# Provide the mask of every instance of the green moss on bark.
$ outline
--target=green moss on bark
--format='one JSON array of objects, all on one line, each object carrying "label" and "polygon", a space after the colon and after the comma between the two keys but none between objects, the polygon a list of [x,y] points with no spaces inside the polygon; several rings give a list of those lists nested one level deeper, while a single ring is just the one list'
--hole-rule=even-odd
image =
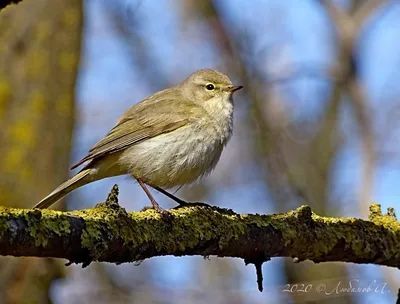
[{"label": "green moss on bark", "polygon": [[30,235],[34,238],[36,246],[46,247],[48,243],[48,239],[54,234],[61,237],[63,236],[67,237],[71,231],[70,227],[70,223],[67,216],[61,212],[51,213],[47,214],[45,221],[41,220],[42,216],[42,210],[35,209],[24,213],[25,220],[27,221],[30,231]]},{"label": "green moss on bark", "polygon": [[[170,252],[190,250],[202,242],[206,242],[214,238],[219,238],[219,246],[224,248],[225,244],[233,239],[238,239],[246,230],[246,223],[238,220],[240,215],[231,215],[216,213],[210,214],[209,210],[195,207],[184,208],[179,210],[170,210],[170,217],[166,216],[165,221],[161,220],[163,216],[153,210],[148,210],[144,212],[134,213],[128,214],[125,209],[119,206],[117,200],[118,191],[115,187],[106,202],[97,205],[92,209],[71,212],[73,215],[85,219],[86,227],[81,240],[83,247],[88,249],[94,257],[101,255],[101,252],[107,250],[107,238],[103,237],[107,234],[118,236],[123,240],[124,245],[137,246],[150,242],[156,246],[156,250],[162,252]],[[251,220],[262,227],[263,223],[260,217],[259,221]],[[107,224],[105,225],[99,225],[98,219]],[[171,219],[171,225],[165,224]]]},{"label": "green moss on bark", "polygon": [[[28,248],[33,255],[64,257],[76,262],[82,262],[86,265],[92,261],[130,262],[156,256],[171,254],[176,256],[197,254],[240,257],[250,261],[276,256],[287,256],[296,257],[300,260],[309,259],[316,262],[329,261],[349,261],[359,263],[373,263],[392,266],[400,264],[400,228],[393,212],[383,216],[374,206],[377,216],[373,217],[373,222],[352,218],[343,219],[317,216],[307,205],[283,214],[259,215],[236,214],[232,211],[218,208],[202,208],[195,206],[169,211],[169,215],[162,215],[152,210],[128,213],[118,205],[118,190],[115,186],[107,200],[91,209],[68,212],[62,212],[50,210],[32,210],[5,208],[0,209],[0,244],[7,245],[14,240],[1,239],[7,229],[10,235],[22,234],[16,240]],[[21,224],[14,224],[21,220],[25,223],[22,231],[15,231]],[[19,251],[17,255],[25,255],[24,251]],[[58,250],[57,246],[61,246],[63,250]]]},{"label": "green moss on bark", "polygon": [[[46,247],[48,239],[54,235],[68,237],[69,233],[71,232],[70,225],[67,214],[58,211],[48,210],[40,210],[36,209],[32,210],[26,209],[13,209],[0,206],[0,237],[10,228],[10,224],[8,222],[8,218],[25,220],[27,224],[30,236],[35,240],[35,245],[38,246]],[[12,215],[9,213],[12,209]]]}]

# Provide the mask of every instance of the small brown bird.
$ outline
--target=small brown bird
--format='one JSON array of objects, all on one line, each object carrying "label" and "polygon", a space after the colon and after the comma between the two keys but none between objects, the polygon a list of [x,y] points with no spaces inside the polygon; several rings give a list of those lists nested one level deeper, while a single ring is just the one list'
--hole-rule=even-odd
[{"label": "small brown bird", "polygon": [[128,174],[135,178],[146,193],[150,200],[154,209],[161,212],[162,210],[145,185],[151,186],[181,204],[186,203],[162,189],[189,184],[211,172],[219,160],[223,149],[232,135],[233,104],[232,97],[234,92],[242,88],[242,86],[233,86],[231,80],[223,73],[209,69],[203,69],[196,72],[180,84],[156,93],[131,107],[125,112],[116,125],[106,136],[92,147],[87,156],[74,165],[72,169],[84,164],[83,169],[70,179],[62,184],[46,197],[39,202],[34,208],[47,208],[75,189],[92,182],[109,177]]}]

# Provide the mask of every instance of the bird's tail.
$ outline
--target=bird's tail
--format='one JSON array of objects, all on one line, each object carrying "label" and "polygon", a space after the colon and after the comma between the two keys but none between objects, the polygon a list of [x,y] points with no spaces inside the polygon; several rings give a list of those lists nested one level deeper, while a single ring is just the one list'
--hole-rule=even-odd
[{"label": "bird's tail", "polygon": [[81,171],[71,178],[59,186],[52,192],[33,207],[34,208],[44,209],[49,207],[75,189],[93,181],[89,178],[90,171],[93,169],[86,169]]}]

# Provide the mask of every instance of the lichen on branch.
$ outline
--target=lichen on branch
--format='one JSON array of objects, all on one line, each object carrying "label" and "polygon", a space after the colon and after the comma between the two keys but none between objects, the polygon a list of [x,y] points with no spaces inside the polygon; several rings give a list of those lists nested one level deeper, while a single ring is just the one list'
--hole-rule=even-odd
[{"label": "lichen on branch", "polygon": [[293,257],[298,261],[311,260],[316,262],[337,261],[360,263],[370,263],[395,267],[400,267],[400,225],[391,209],[387,215],[383,215],[379,205],[371,205],[370,221],[352,218],[338,218],[322,217],[314,214],[307,205],[286,213],[268,215],[250,214],[238,214],[230,210],[218,208],[188,207],[169,211],[169,215],[162,215],[152,210],[141,212],[128,212],[118,204],[118,189],[115,185],[106,201],[90,209],[67,212],[35,209],[31,210],[0,207],[0,255],[49,257],[64,258],[73,263],[81,263],[85,266],[94,261],[118,263],[132,262],[157,256],[170,255],[178,256],[189,255],[236,257],[257,265],[273,257]]}]

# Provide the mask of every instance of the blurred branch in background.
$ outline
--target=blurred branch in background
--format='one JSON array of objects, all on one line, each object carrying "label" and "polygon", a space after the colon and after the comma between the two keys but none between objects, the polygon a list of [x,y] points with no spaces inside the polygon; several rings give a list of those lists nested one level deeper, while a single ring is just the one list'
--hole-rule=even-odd
[{"label": "blurred branch in background", "polygon": [[129,64],[140,72],[140,76],[149,86],[151,91],[158,91],[164,88],[172,85],[169,81],[168,74],[163,70],[161,66],[153,64],[157,61],[154,55],[151,44],[147,36],[148,34],[142,26],[140,18],[140,8],[143,0],[136,0],[129,3],[128,7],[122,6],[121,3],[110,1],[105,2],[105,6],[107,7],[107,17],[110,18],[111,24],[119,37],[126,48],[128,55]]},{"label": "blurred branch in background", "polygon": [[341,10],[331,2],[326,0],[318,0],[330,17],[332,21],[332,26],[337,34],[338,46],[338,61],[334,69],[335,82],[334,89],[340,91],[339,99],[346,94],[350,95],[349,101],[353,106],[355,110],[355,116],[363,139],[364,155],[361,189],[359,190],[361,207],[361,214],[365,216],[367,213],[366,207],[370,201],[373,187],[373,175],[375,167],[375,140],[370,110],[368,109],[365,91],[362,85],[360,71],[358,66],[359,60],[357,57],[357,41],[360,37],[366,21],[379,7],[389,1],[383,0],[353,1],[349,14]]},{"label": "blurred branch in background", "polygon": [[[28,208],[37,200],[59,183],[67,178],[75,111],[74,102],[75,82],[79,63],[82,25],[82,0],[36,0],[23,2],[17,5],[8,7],[0,12],[0,155],[0,199],[3,205]],[[64,270],[57,260],[18,259],[2,258],[0,262],[0,296],[2,303],[50,303],[49,290],[53,280],[63,275]]]}]

